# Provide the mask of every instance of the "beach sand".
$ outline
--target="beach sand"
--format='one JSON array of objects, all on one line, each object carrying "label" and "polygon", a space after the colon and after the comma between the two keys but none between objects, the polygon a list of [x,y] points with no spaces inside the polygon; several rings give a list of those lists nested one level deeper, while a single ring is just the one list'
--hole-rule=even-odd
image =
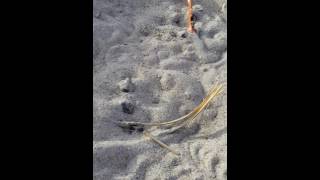
[{"label": "beach sand", "polygon": [[[227,9],[226,0],[193,0],[193,11],[197,33],[191,34],[186,31],[186,0],[93,0],[93,7],[93,106],[93,180],[129,180],[133,179],[160,180],[204,180],[211,179],[222,180],[227,179],[227,23]],[[176,119],[186,114],[198,106],[214,83],[223,84],[224,91],[197,117],[197,121],[189,128],[183,128],[171,134],[162,133],[167,129],[160,128],[150,132],[158,139],[180,153],[179,157],[143,135],[143,129],[130,129],[119,126],[118,122],[126,121],[149,122],[158,122]]]}]

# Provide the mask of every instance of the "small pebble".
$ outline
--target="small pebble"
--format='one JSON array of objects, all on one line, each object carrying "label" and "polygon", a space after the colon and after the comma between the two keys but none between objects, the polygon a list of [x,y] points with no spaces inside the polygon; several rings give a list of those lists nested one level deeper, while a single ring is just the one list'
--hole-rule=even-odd
[{"label": "small pebble", "polygon": [[128,102],[122,102],[121,104],[123,112],[129,114],[133,114],[134,112],[134,105],[132,103]]}]

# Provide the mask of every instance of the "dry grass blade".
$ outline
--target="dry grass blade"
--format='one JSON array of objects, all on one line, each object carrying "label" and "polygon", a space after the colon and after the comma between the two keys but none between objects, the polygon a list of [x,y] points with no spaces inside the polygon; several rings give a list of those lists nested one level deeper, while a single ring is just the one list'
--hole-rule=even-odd
[{"label": "dry grass blade", "polygon": [[201,104],[197,107],[195,109],[192,113],[193,113],[191,117],[187,120],[188,122],[188,127],[190,127],[193,122],[194,124],[195,119],[203,110],[204,109],[209,105],[209,103],[211,100],[222,92],[222,85],[221,85],[216,88],[215,88],[209,92],[208,96],[203,100]]},{"label": "dry grass blade", "polygon": [[209,92],[205,99],[202,101],[200,105],[199,105],[192,111],[186,115],[174,120],[169,121],[161,123],[155,123],[159,126],[160,125],[171,125],[176,123],[181,122],[185,120],[193,119],[207,106],[210,101],[211,100],[215,97],[222,92],[222,85],[218,85],[220,86],[214,86]]},{"label": "dry grass blade", "polygon": [[[169,126],[176,127],[173,131],[170,132],[170,134],[181,128],[185,126],[189,127],[195,122],[195,118],[207,107],[212,99],[217,96],[223,91],[222,89],[222,85],[218,85],[218,86],[214,85],[209,91],[208,95],[204,98],[202,102],[192,111],[186,115],[174,120],[164,122],[156,123],[150,123],[130,122],[121,122],[121,126],[127,127],[136,126],[160,126],[165,125]],[[179,153],[151,135],[147,130],[144,130],[144,135],[148,137],[161,146],[167,149],[173,153],[177,155],[179,155]],[[180,123],[179,125],[177,124]]]},{"label": "dry grass blade", "polygon": [[213,86],[210,90],[208,94],[200,104],[192,111],[186,115],[183,116],[177,119],[164,122],[154,123],[150,123],[132,122],[122,122],[123,124],[130,125],[134,125],[153,126],[174,126],[178,123],[188,121],[190,122],[189,125],[192,124],[192,123],[199,113],[208,105],[211,100],[222,92],[222,85],[217,85],[219,86]]},{"label": "dry grass blade", "polygon": [[192,111],[186,115],[182,117],[175,120],[169,121],[162,123],[158,123],[161,125],[165,125],[172,124],[186,120],[192,120],[207,106],[210,101],[211,100],[215,97],[222,92],[222,85],[218,85],[220,86],[215,86],[211,89],[206,97],[201,103],[200,105],[199,105]]},{"label": "dry grass blade", "polygon": [[159,144],[161,146],[167,149],[176,155],[180,155],[181,154],[177,152],[171,148],[167,145],[162,142],[151,135],[149,132],[145,131],[144,130],[144,135],[150,138],[155,142]]}]

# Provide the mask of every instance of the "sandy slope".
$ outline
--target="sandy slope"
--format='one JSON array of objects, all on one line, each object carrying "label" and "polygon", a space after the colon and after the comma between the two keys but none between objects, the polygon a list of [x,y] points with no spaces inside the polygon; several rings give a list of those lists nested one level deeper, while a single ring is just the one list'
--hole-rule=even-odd
[{"label": "sandy slope", "polygon": [[[226,179],[227,141],[227,88],[226,84],[227,62],[227,45],[226,6],[222,7],[224,0],[193,0],[198,35],[193,35],[186,33],[185,16],[185,0],[94,0],[93,39],[94,88],[93,101],[94,105],[93,126],[94,145],[93,150],[93,179],[145,179],[149,180],[162,179]],[[177,118],[187,113],[200,103],[210,87],[215,82],[225,83],[225,92],[202,113],[197,124],[188,129],[182,129],[172,134],[161,134],[162,130],[156,130],[153,134],[159,134],[159,139],[182,154],[177,156],[156,144],[145,139],[139,130],[121,128],[117,125],[118,121],[156,122]]]}]

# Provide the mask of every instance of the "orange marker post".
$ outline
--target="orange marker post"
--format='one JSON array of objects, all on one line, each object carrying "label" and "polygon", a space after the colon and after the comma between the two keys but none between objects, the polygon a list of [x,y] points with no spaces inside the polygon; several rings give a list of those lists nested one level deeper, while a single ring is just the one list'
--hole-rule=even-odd
[{"label": "orange marker post", "polygon": [[188,10],[188,29],[187,27],[188,32],[192,33],[196,31],[195,30],[193,27],[192,20],[192,0],[187,0],[188,7],[187,12]]}]

